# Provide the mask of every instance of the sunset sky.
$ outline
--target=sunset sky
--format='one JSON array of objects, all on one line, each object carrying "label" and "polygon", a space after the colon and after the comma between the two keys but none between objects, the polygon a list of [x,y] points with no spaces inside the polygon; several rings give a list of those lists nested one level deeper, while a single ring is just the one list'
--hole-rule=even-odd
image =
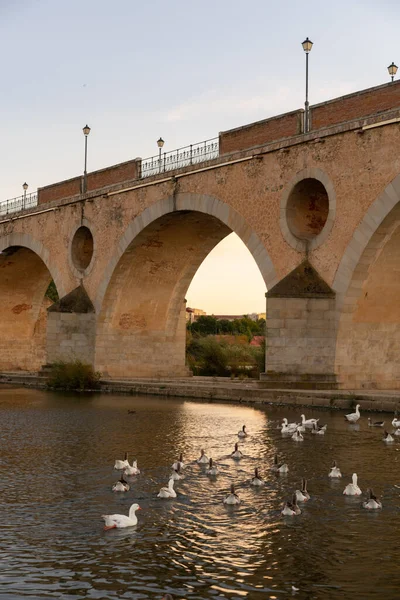
[{"label": "sunset sky", "polygon": [[[2,92],[0,96],[1,131],[0,146],[2,200],[20,195],[24,181],[28,182],[29,190],[80,174],[83,170],[84,141],[82,128],[87,122],[92,129],[88,142],[88,169],[95,170],[140,156],[146,157],[157,153],[157,138],[164,137],[166,151],[217,136],[218,132],[303,106],[305,59],[301,43],[307,35],[314,43],[310,58],[310,104],[389,81],[387,66],[393,61],[400,65],[400,15],[396,0],[376,0],[323,2],[310,0],[305,4],[294,0],[271,1],[267,0],[204,0],[195,3],[181,0],[138,2],[128,0],[0,0],[0,45],[2,60]],[[244,313],[265,311],[265,287],[255,263],[245,247],[235,236],[229,236],[206,259],[195,277],[187,295],[189,305],[204,309],[209,313]]]}]

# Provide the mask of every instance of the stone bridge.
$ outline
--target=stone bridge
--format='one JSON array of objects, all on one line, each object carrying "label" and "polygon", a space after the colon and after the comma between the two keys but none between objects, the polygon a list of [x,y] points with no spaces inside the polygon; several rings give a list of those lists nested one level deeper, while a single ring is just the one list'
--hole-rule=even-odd
[{"label": "stone bridge", "polygon": [[[232,231],[240,237],[256,261],[267,287],[267,347],[264,385],[272,387],[322,387],[400,389],[400,82],[395,82],[311,106],[311,132],[303,133],[303,111],[299,110],[219,134],[219,154],[213,159],[165,170],[144,177],[141,158],[88,174],[86,193],[81,193],[81,177],[38,189],[37,205],[2,216],[0,223],[0,368],[1,372],[34,371],[58,359],[82,358],[109,378],[189,376],[185,361],[185,295],[196,270],[214,246]],[[52,279],[61,299],[51,306],[45,294]]]}]

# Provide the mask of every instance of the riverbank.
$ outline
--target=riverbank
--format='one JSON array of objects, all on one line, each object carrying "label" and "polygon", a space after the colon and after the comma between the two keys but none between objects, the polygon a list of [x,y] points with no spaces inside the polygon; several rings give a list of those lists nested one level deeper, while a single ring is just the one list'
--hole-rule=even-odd
[{"label": "riverbank", "polygon": [[[390,412],[400,409],[400,392],[387,390],[306,390],[284,389],[267,389],[262,387],[262,382],[255,380],[232,380],[227,378],[211,377],[189,377],[191,378],[161,379],[101,379],[99,391],[106,393],[139,394],[145,394],[176,397],[185,397],[200,400],[254,404],[269,404],[303,406],[323,408],[350,409],[354,407],[356,403],[360,403],[363,410]],[[46,389],[46,377],[36,373],[19,373],[0,374],[0,384],[41,389]]]}]

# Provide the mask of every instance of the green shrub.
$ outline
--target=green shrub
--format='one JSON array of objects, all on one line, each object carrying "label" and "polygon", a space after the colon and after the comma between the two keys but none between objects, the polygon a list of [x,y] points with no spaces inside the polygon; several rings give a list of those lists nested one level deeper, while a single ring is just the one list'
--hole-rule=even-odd
[{"label": "green shrub", "polygon": [[52,364],[49,378],[47,383],[48,387],[55,389],[71,390],[78,391],[93,390],[99,388],[100,373],[94,371],[93,367],[79,360],[75,360],[72,362],[59,361]]},{"label": "green shrub", "polygon": [[187,365],[192,371],[194,375],[211,376],[229,376],[233,379],[241,375],[246,378],[251,377],[258,378],[260,373],[265,371],[265,345],[261,346],[251,346],[247,343],[238,343],[232,344],[223,339],[218,339],[217,336],[197,337],[191,335],[187,337],[186,359]]}]

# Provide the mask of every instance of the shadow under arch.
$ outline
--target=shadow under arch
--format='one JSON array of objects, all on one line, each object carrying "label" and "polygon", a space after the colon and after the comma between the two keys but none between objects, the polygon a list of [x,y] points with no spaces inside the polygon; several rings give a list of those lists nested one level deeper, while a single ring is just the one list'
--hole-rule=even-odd
[{"label": "shadow under arch", "polygon": [[400,389],[400,369],[398,365],[398,358],[400,351],[400,176],[398,175],[369,208],[347,247],[335,276],[333,287],[337,295],[337,333],[335,367],[341,386],[350,389],[374,388],[383,389]]},{"label": "shadow under arch", "polygon": [[49,251],[44,247],[42,243],[29,234],[23,233],[11,233],[0,238],[0,253],[10,247],[21,247],[29,249],[39,257],[47,268],[53,280],[54,281],[60,297],[62,297],[67,293],[62,279],[59,275],[58,271],[51,261]]},{"label": "shadow under arch", "polygon": [[0,371],[6,372],[19,370],[28,371],[38,371],[46,361],[47,308],[53,303],[45,295],[52,278],[57,286],[56,278],[49,268],[48,254],[41,244],[34,241],[32,237],[26,234],[11,234],[0,239],[0,267],[1,271],[0,288]]},{"label": "shadow under arch", "polygon": [[[109,376],[179,376],[187,375],[185,364],[185,294],[195,273],[210,251],[226,236],[234,231],[246,245],[256,262],[268,288],[274,285],[277,279],[274,267],[264,245],[242,216],[224,203],[211,196],[185,193],[161,200],[145,210],[129,225],[107,267],[95,301],[97,316],[96,368]],[[121,354],[112,351],[116,346]]]}]

